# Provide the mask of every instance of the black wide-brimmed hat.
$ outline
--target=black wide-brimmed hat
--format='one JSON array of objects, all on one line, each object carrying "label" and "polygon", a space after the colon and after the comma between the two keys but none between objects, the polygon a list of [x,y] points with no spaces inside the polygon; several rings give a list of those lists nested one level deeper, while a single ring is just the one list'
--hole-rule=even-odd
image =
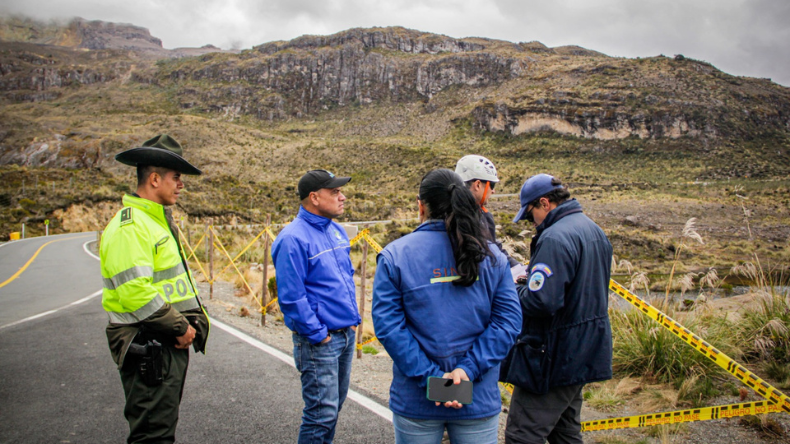
[{"label": "black wide-brimmed hat", "polygon": [[191,164],[182,157],[183,150],[180,144],[170,136],[166,134],[160,134],[144,142],[141,147],[136,147],[120,153],[115,156],[116,160],[124,164],[132,166],[147,165],[167,168],[188,175],[201,175],[203,172]]}]

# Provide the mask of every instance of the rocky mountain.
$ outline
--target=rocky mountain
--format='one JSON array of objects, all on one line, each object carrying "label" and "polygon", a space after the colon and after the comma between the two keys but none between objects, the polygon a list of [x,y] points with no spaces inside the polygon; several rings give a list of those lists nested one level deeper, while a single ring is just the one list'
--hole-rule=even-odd
[{"label": "rocky mountain", "polygon": [[62,22],[55,21],[46,23],[23,17],[0,18],[0,42],[18,42],[58,46],[76,49],[97,50],[115,49],[120,50],[133,50],[142,55],[146,54],[154,58],[193,56],[214,52],[224,52],[219,48],[209,44],[199,48],[186,48],[164,49],[161,40],[151,35],[148,29],[131,24],[107,22],[77,18]]}]

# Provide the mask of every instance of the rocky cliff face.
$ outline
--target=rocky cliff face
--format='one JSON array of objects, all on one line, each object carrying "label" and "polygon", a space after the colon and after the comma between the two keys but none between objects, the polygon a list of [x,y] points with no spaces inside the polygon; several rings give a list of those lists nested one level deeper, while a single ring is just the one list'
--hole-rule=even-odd
[{"label": "rocky cliff face", "polygon": [[[302,37],[286,43],[273,43],[260,46],[235,58],[215,57],[183,64],[169,73],[170,80],[179,86],[181,106],[186,108],[206,104],[240,109],[243,113],[269,119],[312,114],[336,106],[419,100],[426,101],[449,86],[466,86],[476,88],[494,85],[519,77],[529,69],[529,60],[489,51],[482,44],[452,39],[448,37],[424,34],[399,28],[389,28],[380,30],[353,30],[327,37]],[[221,89],[204,86],[218,83],[235,86]]]},{"label": "rocky cliff face", "polygon": [[78,48],[97,50],[102,49],[127,49],[150,50],[163,50],[161,40],[151,35],[148,29],[128,24],[111,23],[100,21],[87,21],[80,19],[74,19],[69,26],[69,30],[76,38]]},{"label": "rocky cliff face", "polygon": [[0,43],[0,93],[3,99],[12,102],[37,102],[57,99],[66,89],[110,82],[129,75],[135,61],[124,52],[104,50],[100,51],[75,53],[67,49],[20,43]]},{"label": "rocky cliff face", "polygon": [[[168,52],[146,29],[133,26],[76,20],[58,34],[61,43],[90,50],[81,52],[17,43],[0,43],[0,90],[10,102],[54,100],[67,87],[83,87],[98,83],[119,82],[142,83],[165,89],[178,107],[231,119],[244,115],[267,121],[309,116],[346,106],[373,106],[392,103],[420,103],[426,113],[448,104],[480,130],[518,134],[549,132],[591,139],[713,138],[723,136],[749,137],[756,132],[790,133],[790,90],[766,80],[731,77],[708,64],[684,58],[617,59],[576,46],[549,48],[539,42],[515,43],[478,38],[458,39],[401,28],[353,29],[330,36],[303,36],[288,42],[271,42],[237,54],[219,53],[214,47]],[[153,65],[146,57],[153,55],[161,60]]]}]

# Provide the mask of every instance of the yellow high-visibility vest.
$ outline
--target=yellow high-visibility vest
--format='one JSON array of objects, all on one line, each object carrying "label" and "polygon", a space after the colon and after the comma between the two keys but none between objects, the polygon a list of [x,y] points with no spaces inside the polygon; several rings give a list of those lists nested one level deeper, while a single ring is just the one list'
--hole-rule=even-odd
[{"label": "yellow high-visibility vest", "polygon": [[111,324],[132,324],[144,320],[167,303],[180,312],[201,307],[197,297],[196,286],[183,258],[177,238],[171,231],[164,208],[161,204],[126,194],[123,198],[124,207],[115,215],[103,232],[100,248],[101,270],[103,281],[102,305],[109,315]]}]

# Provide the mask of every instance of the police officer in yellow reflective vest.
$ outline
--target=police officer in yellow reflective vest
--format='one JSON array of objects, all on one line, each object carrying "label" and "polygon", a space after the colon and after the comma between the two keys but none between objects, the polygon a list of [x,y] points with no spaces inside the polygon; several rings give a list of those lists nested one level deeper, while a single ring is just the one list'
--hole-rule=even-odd
[{"label": "police officer in yellow reflective vest", "polygon": [[135,148],[119,153],[115,158],[120,162],[137,168],[137,193],[123,196],[123,208],[110,221],[103,233],[100,249],[103,290],[102,304],[110,317],[106,332],[111,353],[119,369],[126,400],[124,414],[131,428],[127,443],[173,443],[180,405],[189,359],[189,346],[197,352],[204,352],[209,330],[209,319],[197,296],[197,289],[188,268],[180,241],[168,207],[175,204],[183,185],[181,174],[200,175],[201,171],[183,159],[181,145],[169,135],[158,135]]}]

